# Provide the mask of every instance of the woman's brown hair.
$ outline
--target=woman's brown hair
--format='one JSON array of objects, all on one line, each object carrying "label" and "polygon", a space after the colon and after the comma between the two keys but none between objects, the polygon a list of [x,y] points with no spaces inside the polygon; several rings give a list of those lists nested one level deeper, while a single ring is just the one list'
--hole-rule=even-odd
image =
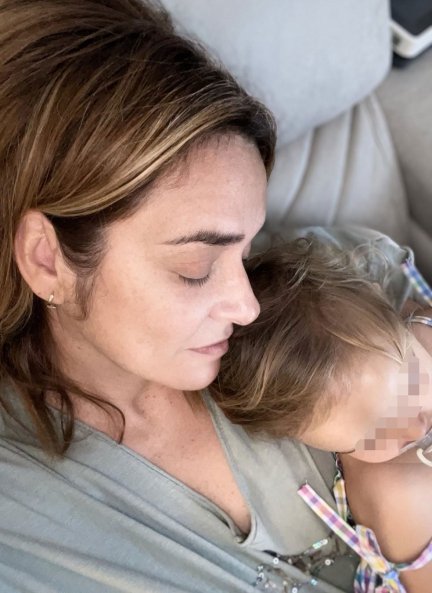
[{"label": "woman's brown hair", "polygon": [[[77,300],[85,317],[92,285],[91,281],[104,253],[104,230],[109,224],[134,212],[154,182],[180,162],[198,144],[221,135],[239,134],[257,146],[268,174],[272,168],[276,128],[271,114],[241,88],[231,76],[209,58],[200,46],[177,35],[167,14],[158,4],[138,0],[0,0],[0,242],[0,381],[2,385],[0,404],[4,414],[14,415],[5,393],[9,386],[19,396],[42,446],[51,453],[63,453],[73,437],[74,413],[70,392],[104,407],[111,406],[96,395],[88,393],[60,371],[44,304],[28,287],[21,276],[14,259],[14,239],[21,217],[30,209],[40,210],[54,226],[65,259],[78,276]],[[59,434],[46,398],[49,391],[60,396],[63,421]]]},{"label": "woman's brown hair", "polygon": [[349,373],[359,356],[368,352],[375,352],[401,362],[406,348],[407,332],[403,322],[380,288],[366,278],[360,254],[347,253],[334,246],[322,244],[315,240],[300,239],[273,248],[250,259],[247,268],[252,287],[261,307],[261,314],[251,325],[236,328],[230,341],[230,349],[223,359],[219,375],[210,387],[211,394],[230,421],[244,426],[251,433],[263,433],[275,437],[298,437],[313,422],[325,419],[336,399],[330,387],[336,380],[341,387],[338,397],[349,396]]}]

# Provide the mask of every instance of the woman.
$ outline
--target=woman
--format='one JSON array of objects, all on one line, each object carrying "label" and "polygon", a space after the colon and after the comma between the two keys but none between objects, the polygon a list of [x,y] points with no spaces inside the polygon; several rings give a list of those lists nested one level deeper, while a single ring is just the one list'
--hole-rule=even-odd
[{"label": "woman", "polygon": [[243,430],[229,423],[206,395],[196,395],[214,379],[234,325],[250,324],[260,312],[243,267],[252,240],[264,222],[266,181],[272,166],[275,136],[273,120],[265,108],[250,97],[199,48],[177,36],[164,12],[138,0],[0,0],[0,184],[1,188],[0,335],[1,394],[0,485],[0,592],[14,593],[209,592],[244,593],[255,590],[321,592],[350,591],[358,559],[339,544],[299,500],[296,486],[307,479],[330,504],[334,470],[331,457],[286,440],[269,442],[249,438]]}]

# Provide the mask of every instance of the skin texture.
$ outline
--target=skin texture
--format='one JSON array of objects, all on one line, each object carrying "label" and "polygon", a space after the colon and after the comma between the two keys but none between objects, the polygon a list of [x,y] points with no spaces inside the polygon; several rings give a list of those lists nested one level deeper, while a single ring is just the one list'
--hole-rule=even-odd
[{"label": "skin texture", "polygon": [[[212,141],[192,152],[181,170],[160,181],[140,208],[128,219],[114,223],[107,231],[107,251],[96,274],[89,315],[86,320],[79,319],[74,292],[76,278],[64,262],[52,228],[40,213],[31,210],[23,219],[16,239],[16,256],[22,274],[35,293],[46,299],[53,291],[58,308],[50,311],[52,328],[67,371],[75,380],[119,406],[124,413],[126,421],[124,444],[214,502],[227,512],[244,532],[248,532],[250,521],[249,512],[234,480],[207,410],[201,407],[192,410],[182,391],[205,388],[216,376],[226,346],[201,349],[229,338],[234,324],[249,324],[259,315],[259,306],[253,294],[243,265],[252,240],[264,222],[265,214],[266,173],[257,149],[243,138],[233,136]],[[77,417],[85,423],[109,434],[108,418],[92,406],[77,402]],[[209,233],[224,238],[216,245],[211,244]],[[183,239],[198,234],[202,236],[188,242]]]}]

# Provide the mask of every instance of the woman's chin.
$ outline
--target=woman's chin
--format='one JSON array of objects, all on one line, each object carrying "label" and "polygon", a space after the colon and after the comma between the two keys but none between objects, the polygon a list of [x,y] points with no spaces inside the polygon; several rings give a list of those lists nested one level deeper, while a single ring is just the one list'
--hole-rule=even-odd
[{"label": "woman's chin", "polygon": [[217,376],[220,366],[220,361],[216,361],[211,365],[209,365],[204,369],[195,370],[195,372],[185,373],[185,377],[180,377],[177,383],[176,388],[183,391],[198,391],[207,388],[214,380]]}]

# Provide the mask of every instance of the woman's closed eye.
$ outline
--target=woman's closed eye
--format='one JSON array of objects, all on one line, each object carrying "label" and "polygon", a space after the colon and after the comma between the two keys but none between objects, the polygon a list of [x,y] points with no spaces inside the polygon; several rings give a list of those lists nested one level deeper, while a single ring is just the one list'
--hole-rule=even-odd
[{"label": "woman's closed eye", "polygon": [[175,268],[171,270],[182,283],[189,287],[202,287],[210,278],[214,262],[212,259],[211,261],[199,259],[199,260],[184,262],[179,262]]},{"label": "woman's closed eye", "polygon": [[[202,287],[210,278],[210,272],[208,272],[208,273],[204,275],[197,278],[187,276],[182,274],[178,274],[180,279],[188,286],[193,287]],[[246,263],[248,258],[247,256],[243,258],[242,257],[243,267]]]},{"label": "woman's closed eye", "polygon": [[179,276],[186,285],[192,287],[201,287],[209,280],[210,276],[210,274],[208,274],[200,278],[192,278],[181,275],[179,275]]}]

